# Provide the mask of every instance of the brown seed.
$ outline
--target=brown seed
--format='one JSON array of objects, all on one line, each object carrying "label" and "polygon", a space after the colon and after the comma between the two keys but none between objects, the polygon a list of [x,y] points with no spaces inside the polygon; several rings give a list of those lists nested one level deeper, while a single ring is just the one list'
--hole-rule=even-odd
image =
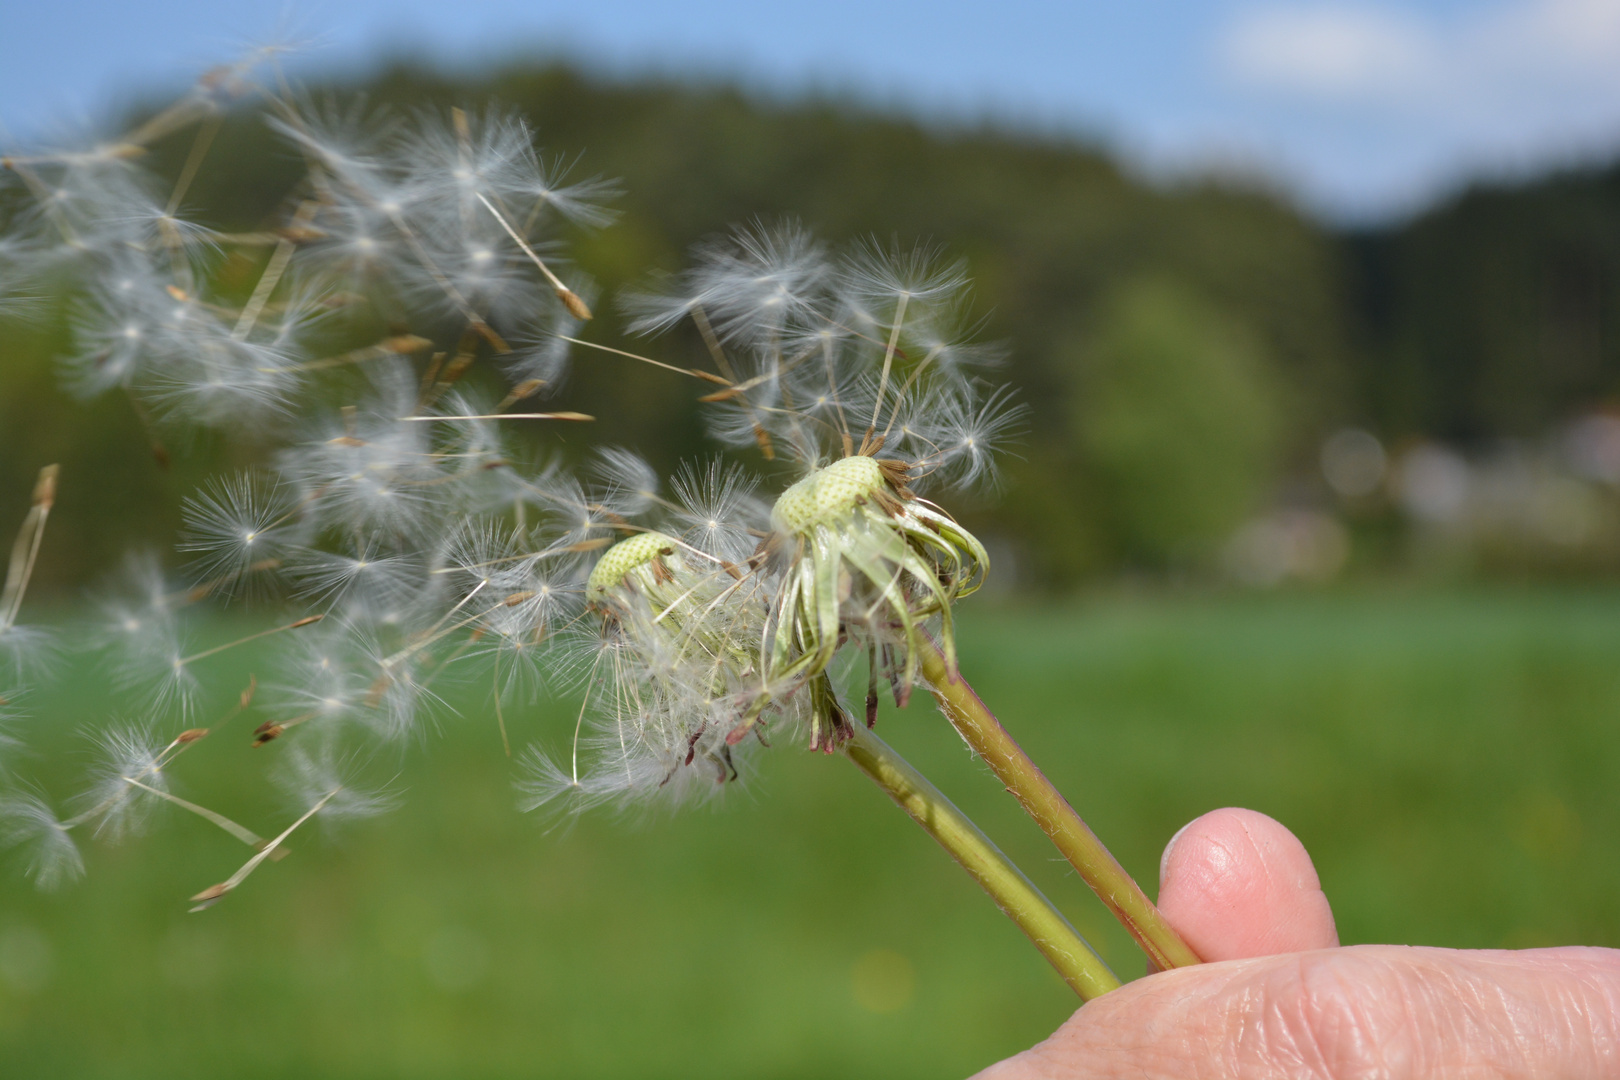
[{"label": "brown seed", "polygon": [[219,883],[208,888],[190,898],[191,902],[202,903],[209,903],[217,900],[224,896],[228,890],[226,883]]},{"label": "brown seed", "polygon": [[753,426],[754,437],[767,461],[774,461],[775,457],[774,445],[767,431],[756,422]]},{"label": "brown seed", "polygon": [[324,230],[304,225],[296,225],[282,228],[276,231],[276,235],[290,243],[297,244],[306,243],[321,239],[328,235]]},{"label": "brown seed", "polygon": [[579,320],[588,321],[593,318],[593,314],[584,300],[571,290],[564,288],[557,291],[558,296],[572,315]]},{"label": "brown seed", "polygon": [[409,334],[402,334],[387,338],[380,343],[380,348],[388,352],[402,355],[417,352],[431,345],[431,340],[420,336]]},{"label": "brown seed", "polygon": [[515,403],[536,393],[545,386],[545,380],[533,378],[524,381],[513,387],[508,396],[508,401]]},{"label": "brown seed", "polygon": [[33,493],[33,505],[49,508],[53,506],[59,471],[59,465],[52,464],[44,467],[40,470]]}]

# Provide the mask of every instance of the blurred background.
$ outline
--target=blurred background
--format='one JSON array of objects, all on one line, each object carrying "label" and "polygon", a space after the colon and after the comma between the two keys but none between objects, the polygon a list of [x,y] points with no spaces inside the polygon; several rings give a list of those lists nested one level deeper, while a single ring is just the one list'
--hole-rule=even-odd
[{"label": "blurred background", "polygon": [[[249,39],[297,42],[288,68],[304,85],[400,108],[504,101],[529,118],[545,148],[624,183],[618,223],[575,240],[577,263],[603,287],[593,339],[625,346],[616,296],[735,222],[794,216],[828,239],[927,239],[968,260],[983,339],[1007,343],[1006,376],[1031,410],[1001,489],[953,509],[992,546],[995,593],[964,606],[963,664],[981,692],[1150,891],[1160,846],[1184,820],[1219,805],[1247,804],[1288,822],[1314,851],[1344,939],[1487,947],[1620,942],[1620,732],[1620,0],[1070,4],[826,3],[792,10],[730,3],[336,3],[269,22],[253,3],[74,3],[6,11],[0,43],[0,115],[8,146],[135,123]],[[1047,1034],[1074,1003],[982,896],[846,765],[779,752],[756,784],[709,810],[641,823],[589,819],[554,833],[512,811],[509,767],[479,706],[470,704],[403,765],[404,808],[327,846],[314,838],[219,909],[187,916],[180,898],[218,877],[228,854],[178,821],[153,840],[93,851],[88,880],[62,896],[0,881],[0,1055],[21,1076],[930,1076],[964,1074]],[[255,447],[194,439],[158,458],[124,398],[79,402],[60,389],[52,361],[68,341],[66,310],[0,324],[0,523],[20,521],[38,467],[60,461],[63,485],[29,602],[65,623],[130,546],[173,547],[181,499],[204,475],[254,458]],[[884,719],[888,733],[999,839],[1128,978],[1141,972],[1127,942],[930,712],[919,705]],[[664,470],[707,449],[685,384],[578,361],[566,406],[602,416],[589,438],[637,448]],[[255,229],[272,216],[299,170],[248,105],[230,119],[189,201],[220,228]],[[86,749],[77,727],[108,712],[88,671],[29,702],[38,776],[71,773]],[[239,746],[220,746],[198,785],[228,793]],[[153,154],[159,172],[179,172],[184,136]],[[246,654],[220,668],[222,686],[254,669]],[[659,356],[700,348],[675,337]]]}]

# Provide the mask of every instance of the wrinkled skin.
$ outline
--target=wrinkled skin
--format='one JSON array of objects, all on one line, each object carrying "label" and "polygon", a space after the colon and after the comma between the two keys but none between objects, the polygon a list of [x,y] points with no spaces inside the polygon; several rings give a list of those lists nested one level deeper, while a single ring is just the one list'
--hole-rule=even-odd
[{"label": "wrinkled skin", "polygon": [[1620,949],[1576,948],[1470,951],[1378,945],[1339,947],[1333,917],[1309,856],[1289,830],[1253,810],[1213,811],[1189,824],[1170,841],[1161,864],[1161,910],[1208,964],[1149,976],[1086,1004],[1048,1040],[979,1074],[977,1080],[1070,1080],[1074,1078],[1377,1078],[1620,1077]]}]

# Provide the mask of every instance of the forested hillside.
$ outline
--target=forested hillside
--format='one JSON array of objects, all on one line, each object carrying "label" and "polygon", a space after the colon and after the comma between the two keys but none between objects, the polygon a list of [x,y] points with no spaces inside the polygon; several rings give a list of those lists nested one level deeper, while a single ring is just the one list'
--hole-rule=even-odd
[{"label": "forested hillside", "polygon": [[[528,119],[547,153],[575,162],[574,176],[615,176],[624,188],[616,224],[579,236],[573,252],[602,289],[591,339],[625,346],[620,293],[680,265],[691,245],[741,222],[796,217],[827,239],[932,244],[969,262],[977,298],[963,319],[1006,348],[1005,375],[1029,407],[1028,431],[999,491],[964,512],[1030,584],[1065,584],[1126,565],[1150,569],[1204,564],[1238,525],[1285,489],[1309,499],[1323,434],[1351,422],[1392,440],[1419,433],[1470,440],[1537,432],[1620,387],[1615,328],[1620,231],[1620,171],[1577,174],[1511,190],[1475,191],[1415,221],[1377,232],[1338,236],[1267,192],[1216,181],[1150,186],[1091,146],[986,129],[944,130],[835,102],[764,102],[723,87],[602,81],[565,66],[509,67],[482,79],[448,79],[402,64],[363,86],[309,87],[308,94],[395,110],[503,103]],[[167,547],[179,495],[203,468],[252,456],[252,447],[178,443],[161,463],[126,401],[75,402],[57,389],[47,357],[64,343],[69,306],[47,299],[0,331],[0,505],[18,513],[33,472],[48,459],[63,462],[63,495],[40,575],[45,585],[79,585],[113,562],[131,534]],[[633,446],[662,467],[707,450],[684,381],[586,355],[559,399],[602,420],[551,449],[573,454],[590,442]],[[293,193],[299,165],[249,105],[229,119],[187,201],[223,228],[256,228]],[[679,362],[701,363],[700,343],[678,337],[633,345]],[[152,155],[160,172],[179,172],[190,141],[179,138]]]},{"label": "forested hillside", "polygon": [[1460,440],[1536,435],[1576,410],[1610,401],[1620,390],[1620,164],[1567,172],[1523,184],[1475,187],[1413,221],[1389,229],[1347,236],[1344,241],[1351,288],[1345,301],[1354,321],[1359,362],[1355,374],[1367,412],[1392,432],[1420,431]]}]

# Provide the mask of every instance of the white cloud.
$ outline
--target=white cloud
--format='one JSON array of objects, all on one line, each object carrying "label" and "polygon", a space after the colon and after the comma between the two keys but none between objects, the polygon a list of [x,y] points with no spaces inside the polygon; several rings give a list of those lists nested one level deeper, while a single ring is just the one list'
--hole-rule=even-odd
[{"label": "white cloud", "polygon": [[1239,83],[1257,90],[1294,94],[1350,104],[1384,102],[1427,111],[1466,111],[1553,92],[1620,91],[1620,0],[1501,0],[1450,18],[1417,15],[1367,3],[1310,3],[1274,4],[1242,10],[1217,41],[1217,56],[1225,72]]},{"label": "white cloud", "polygon": [[1218,43],[1219,56],[1228,72],[1242,82],[1259,88],[1338,99],[1381,98],[1405,92],[1421,84],[1436,66],[1440,49],[1430,29],[1406,14],[1363,5],[1316,5],[1252,9],[1241,14]]},{"label": "white cloud", "polygon": [[1473,82],[1481,88],[1534,91],[1554,87],[1602,89],[1612,93],[1620,89],[1620,0],[1521,0],[1472,26],[1467,57]]},{"label": "white cloud", "polygon": [[1525,175],[1558,164],[1607,159],[1620,147],[1620,0],[1480,0],[1464,5],[1366,0],[1251,0],[1231,13],[1212,43],[1218,75],[1259,111],[1246,117],[1251,132],[1262,133],[1260,156],[1297,180],[1309,200],[1333,213],[1354,217],[1407,211],[1471,177]]}]

